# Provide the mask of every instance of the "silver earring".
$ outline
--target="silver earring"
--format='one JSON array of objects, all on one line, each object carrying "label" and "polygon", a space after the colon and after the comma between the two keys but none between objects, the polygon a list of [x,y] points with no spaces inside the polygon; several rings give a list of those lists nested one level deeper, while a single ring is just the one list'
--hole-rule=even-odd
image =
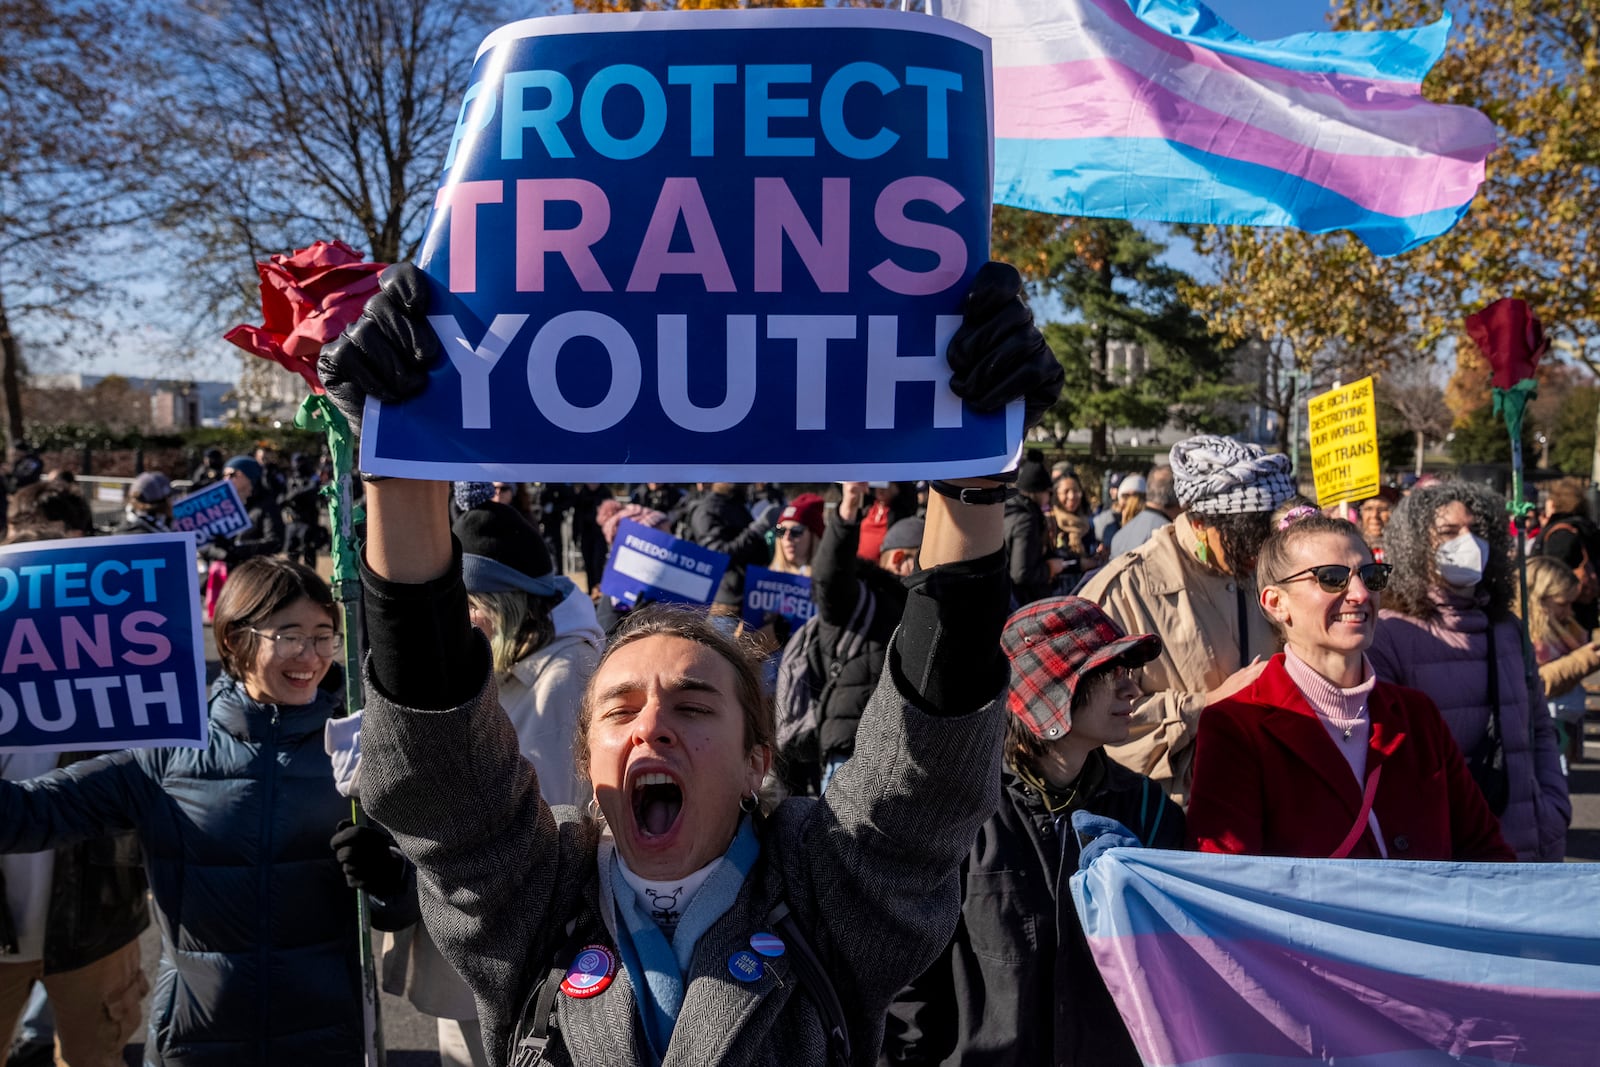
[{"label": "silver earring", "polygon": [[759,802],[755,791],[753,789],[748,796],[742,797],[739,802],[740,810],[746,814],[750,814],[755,812],[759,806]]},{"label": "silver earring", "polygon": [[593,820],[602,824],[605,820],[604,814],[600,807],[596,798],[592,797],[585,806],[585,813]]}]

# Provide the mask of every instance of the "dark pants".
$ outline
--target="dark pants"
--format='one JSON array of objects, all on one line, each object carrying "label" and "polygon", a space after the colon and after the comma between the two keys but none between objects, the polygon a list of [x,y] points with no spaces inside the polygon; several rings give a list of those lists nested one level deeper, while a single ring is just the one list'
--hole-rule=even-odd
[{"label": "dark pants", "polygon": [[300,522],[293,522],[288,525],[285,544],[285,553],[290,560],[304,563],[308,567],[315,568],[318,549],[324,544],[325,533],[319,524]]}]

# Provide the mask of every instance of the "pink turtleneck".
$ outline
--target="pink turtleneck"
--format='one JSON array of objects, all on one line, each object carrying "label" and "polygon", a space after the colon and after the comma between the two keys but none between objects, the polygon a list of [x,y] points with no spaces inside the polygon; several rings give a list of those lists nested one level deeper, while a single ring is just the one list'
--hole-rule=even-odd
[{"label": "pink turtleneck", "polygon": [[[1371,664],[1362,656],[1362,682],[1351,688],[1341,688],[1321,674],[1285,647],[1285,668],[1291,679],[1311,706],[1337,749],[1346,761],[1359,784],[1364,784],[1366,756],[1370,734],[1370,719],[1367,713],[1368,702],[1377,680]],[[1381,854],[1388,856],[1375,812],[1371,812],[1369,821]]]}]

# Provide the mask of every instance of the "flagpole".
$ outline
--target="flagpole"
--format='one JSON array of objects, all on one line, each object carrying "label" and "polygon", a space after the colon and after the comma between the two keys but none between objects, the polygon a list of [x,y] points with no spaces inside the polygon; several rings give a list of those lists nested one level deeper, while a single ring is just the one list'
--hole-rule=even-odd
[{"label": "flagpole", "polygon": [[1516,554],[1519,582],[1520,624],[1526,681],[1532,693],[1536,669],[1536,661],[1527,622],[1529,607],[1527,577],[1527,530],[1534,506],[1524,500],[1524,459],[1521,439],[1526,405],[1537,394],[1537,381],[1530,377],[1508,388],[1493,387],[1492,394],[1494,413],[1502,415],[1510,437],[1511,455],[1511,494],[1507,505],[1516,534]]},{"label": "flagpole", "polygon": [[[325,431],[334,474],[333,482],[320,490],[327,501],[331,533],[332,587],[342,613],[344,635],[345,715],[355,714],[365,706],[361,677],[361,592],[355,531],[361,516],[353,500],[354,457],[353,436],[346,420],[323,394],[314,394],[305,398],[294,419],[297,428]],[[385,1067],[386,1057],[382,1034],[380,1002],[370,923],[370,899],[364,890],[356,893],[362,996],[365,1067]],[[357,798],[351,797],[352,821],[363,826],[367,821]]]}]

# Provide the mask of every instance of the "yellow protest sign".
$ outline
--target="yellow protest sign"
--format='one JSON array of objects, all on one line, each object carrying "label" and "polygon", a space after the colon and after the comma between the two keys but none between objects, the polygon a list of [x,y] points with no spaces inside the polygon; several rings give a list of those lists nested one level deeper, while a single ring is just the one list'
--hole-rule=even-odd
[{"label": "yellow protest sign", "polygon": [[1380,465],[1373,377],[1369,377],[1310,398],[1308,425],[1311,458],[1318,503],[1322,506],[1368,498],[1376,493],[1380,483]]}]

